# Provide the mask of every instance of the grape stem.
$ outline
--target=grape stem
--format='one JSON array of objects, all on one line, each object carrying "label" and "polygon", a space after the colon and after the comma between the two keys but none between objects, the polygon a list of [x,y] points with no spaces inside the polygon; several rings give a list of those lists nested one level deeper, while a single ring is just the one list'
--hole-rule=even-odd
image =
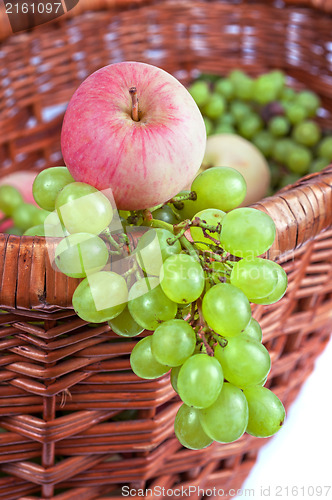
[{"label": "grape stem", "polygon": [[191,255],[196,261],[200,263],[200,261],[198,253],[195,248],[188,240],[185,236],[181,236],[179,241],[180,241],[181,246],[187,251],[189,255]]},{"label": "grape stem", "polygon": [[205,323],[202,311],[202,299],[200,298],[198,299],[197,300],[197,306],[199,317],[198,323],[200,328],[201,328],[205,327]]},{"label": "grape stem", "polygon": [[228,342],[227,339],[212,331],[211,332],[211,337],[215,339],[218,344],[222,347],[223,347],[227,346]]},{"label": "grape stem", "polygon": [[133,225],[139,226],[143,223],[144,219],[143,220],[143,215],[142,211],[132,211],[130,216],[127,219],[128,224]]},{"label": "grape stem", "polygon": [[143,210],[143,215],[142,213],[144,221],[150,222],[153,218],[152,212],[148,209],[144,209],[146,210]]},{"label": "grape stem", "polygon": [[131,87],[129,90],[130,95],[131,93],[132,103],[132,119],[137,122],[140,120],[139,117],[139,102],[137,94],[137,90],[136,87]]},{"label": "grape stem", "polygon": [[195,201],[197,200],[197,195],[195,191],[191,191],[191,192],[180,194],[179,194],[174,197],[170,199],[168,203],[170,203],[174,205],[178,204],[180,202],[188,200]]},{"label": "grape stem", "polygon": [[171,232],[172,233],[174,233],[174,226],[168,223],[155,219],[153,219],[149,221],[149,224],[151,227],[165,229]]},{"label": "grape stem", "polygon": [[204,236],[214,242],[216,246],[220,246],[220,241],[216,239],[209,234],[208,234],[206,229],[201,230],[203,231]]},{"label": "grape stem", "polygon": [[[220,234],[221,232],[222,227],[220,223],[217,224],[217,226],[210,225],[205,222],[205,221],[200,219],[199,217],[195,217],[192,221],[189,221],[189,226],[192,227],[198,227],[202,228],[203,232],[207,230],[210,232]],[[220,242],[218,242],[218,247],[220,244]]]},{"label": "grape stem", "polygon": [[122,255],[123,251],[123,246],[119,245],[113,237],[110,232],[109,228],[106,228],[103,232],[103,233],[107,238],[110,243],[115,249],[115,251],[111,250],[109,251],[110,255]]},{"label": "grape stem", "polygon": [[212,347],[209,344],[205,336],[205,334],[204,327],[202,327],[198,330],[197,335],[197,337],[201,340],[205,348],[207,354],[212,357],[214,356],[214,351]]},{"label": "grape stem", "polygon": [[166,241],[170,246],[174,245],[177,240],[181,239],[184,235],[187,230],[187,229],[185,226],[181,231],[172,238],[168,238]]},{"label": "grape stem", "polygon": [[134,273],[135,273],[137,269],[137,265],[136,262],[133,266],[124,273],[121,275],[125,278],[126,278],[130,276]]}]

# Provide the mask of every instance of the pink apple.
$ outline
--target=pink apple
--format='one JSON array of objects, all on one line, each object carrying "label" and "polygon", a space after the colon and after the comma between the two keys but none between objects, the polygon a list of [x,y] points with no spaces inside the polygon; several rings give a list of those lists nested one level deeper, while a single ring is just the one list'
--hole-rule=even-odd
[{"label": "pink apple", "polygon": [[[101,190],[111,188],[117,205],[119,209],[136,210],[151,207],[167,201],[185,187],[199,169],[204,155],[206,143],[206,135],[204,123],[198,107],[184,86],[167,72],[148,64],[135,62],[124,62],[104,67],[91,75],[83,82],[72,97],[65,115],[61,138],[62,153],[67,167],[75,180],[90,184]],[[129,90],[135,86],[137,91],[139,114],[136,122],[132,96]]]}]

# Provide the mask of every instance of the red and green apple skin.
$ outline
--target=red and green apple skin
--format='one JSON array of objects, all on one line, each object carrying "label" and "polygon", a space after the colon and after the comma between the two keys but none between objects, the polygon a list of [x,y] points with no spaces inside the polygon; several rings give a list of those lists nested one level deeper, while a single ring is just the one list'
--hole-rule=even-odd
[{"label": "red and green apple skin", "polygon": [[[167,201],[184,188],[200,168],[206,147],[206,131],[200,111],[190,94],[178,80],[163,70],[154,66],[137,62],[121,62],[104,67],[91,75],[82,83],[73,96],[66,111],[62,128],[61,141],[62,152],[66,165],[76,181],[85,182],[101,190],[111,188],[118,209],[136,210],[151,207]],[[139,122],[132,119],[132,98],[129,91],[130,87],[136,87],[139,104]]]}]

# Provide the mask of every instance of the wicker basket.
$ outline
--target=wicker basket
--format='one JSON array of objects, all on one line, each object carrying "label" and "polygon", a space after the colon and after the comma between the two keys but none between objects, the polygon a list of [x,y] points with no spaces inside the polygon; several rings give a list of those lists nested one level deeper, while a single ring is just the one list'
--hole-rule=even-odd
[{"label": "wicker basket", "polygon": [[[179,403],[166,376],[154,381],[139,380],[129,369],[129,354],[135,341],[119,341],[106,325],[91,327],[72,313],[71,298],[76,282],[54,271],[48,261],[45,239],[0,235],[0,308],[7,311],[0,314],[0,427],[8,431],[0,435],[0,499],[36,499],[79,500],[121,498],[121,485],[128,484],[135,488],[197,485],[201,488],[239,488],[255,461],[258,449],[267,441],[245,435],[237,442],[226,445],[214,445],[202,451],[191,451],[181,448],[173,434],[173,422]],[[331,2],[291,2],[281,9],[269,2],[229,2],[167,1],[162,3],[95,1],[83,0],[70,16],[32,31],[10,36],[7,19],[1,15],[2,41],[0,49],[0,100],[1,122],[0,149],[1,175],[25,168],[39,169],[61,163],[60,130],[64,109],[74,90],[88,74],[106,64],[123,60],[140,60],[161,66],[188,84],[197,70],[224,73],[235,67],[243,67],[252,75],[276,67],[283,69],[296,85],[309,87],[320,94],[326,110],[321,122],[332,129],[332,87],[331,83],[332,19],[327,13],[313,7],[331,8]],[[290,279],[286,296],[276,305],[255,307],[254,314],[263,327],[264,341],[271,354],[273,367],[268,383],[288,408],[312,369],[315,359],[328,341],[332,322],[332,166],[323,172],[306,178],[276,196],[262,201],[256,207],[269,213],[277,224],[277,238],[269,256],[279,258]],[[127,420],[118,419],[122,410],[136,410],[126,414]],[[55,114],[54,105],[63,105],[61,113]]]}]

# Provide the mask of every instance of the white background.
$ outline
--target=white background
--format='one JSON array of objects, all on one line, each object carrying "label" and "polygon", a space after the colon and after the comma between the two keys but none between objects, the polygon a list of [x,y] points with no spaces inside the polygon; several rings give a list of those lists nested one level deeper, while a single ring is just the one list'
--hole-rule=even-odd
[{"label": "white background", "polygon": [[[332,375],[332,339],[325,350],[316,361],[315,369],[304,384],[297,398],[289,409],[284,426],[259,452],[258,460],[242,487],[242,496],[238,495],[235,499],[252,498],[256,500],[269,498],[273,500],[288,498],[303,500],[332,499]],[[323,487],[321,496],[318,489],[313,493],[309,486],[319,486]],[[246,488],[254,489],[255,493],[254,497],[245,492]],[[295,489],[291,492],[292,486],[298,487],[298,496]],[[331,486],[329,493],[323,486]],[[265,489],[265,496],[261,492],[261,488]],[[270,496],[267,490],[270,486]],[[304,493],[300,488],[304,487]],[[287,485],[289,490],[287,495]]]}]

